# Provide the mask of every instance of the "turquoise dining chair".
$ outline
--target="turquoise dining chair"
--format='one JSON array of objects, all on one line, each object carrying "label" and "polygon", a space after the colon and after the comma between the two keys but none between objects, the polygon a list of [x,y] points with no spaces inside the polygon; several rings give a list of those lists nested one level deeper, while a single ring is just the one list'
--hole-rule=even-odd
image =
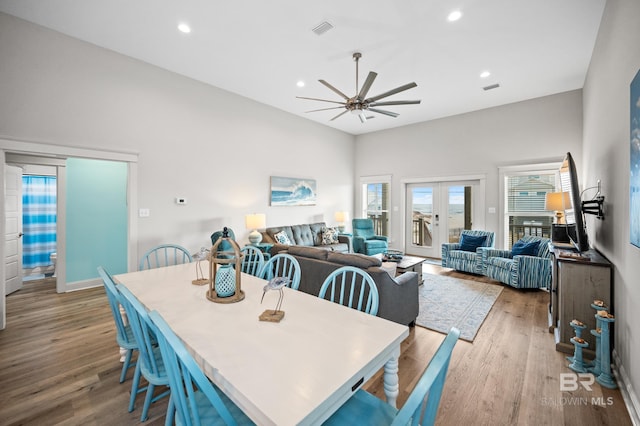
[{"label": "turquoise dining chair", "polygon": [[102,278],[105,290],[115,323],[116,329],[116,340],[119,346],[127,351],[126,352],[120,377],[120,384],[125,381],[128,369],[135,366],[137,362],[131,362],[133,351],[137,350],[138,346],[130,324],[125,324],[123,318],[120,308],[122,306],[121,297],[116,287],[116,285],[111,275],[100,265],[97,269],[100,276]]},{"label": "turquoise dining chair", "polygon": [[241,271],[258,277],[261,272],[264,265],[264,256],[262,252],[257,248],[251,245],[247,245],[241,250],[244,255],[242,260]]},{"label": "turquoise dining chair", "polygon": [[367,425],[418,425],[427,426],[434,425],[452,352],[460,334],[458,329],[452,327],[427,366],[423,374],[400,410],[393,407],[382,400],[365,391],[360,389],[323,424],[328,426],[345,425],[353,425],[356,418],[358,424]]},{"label": "turquoise dining chair", "polygon": [[[147,311],[137,298],[125,287],[119,284],[116,287],[122,295],[123,305],[138,344],[139,355],[133,382],[130,399],[129,412],[133,411],[135,407],[135,399],[137,394],[146,390],[146,394],[140,421],[143,422],[147,420],[149,408],[152,403],[170,394],[170,389],[154,397],[155,386],[169,386],[169,380],[160,351],[156,343],[157,337],[150,327],[150,322]],[[141,374],[147,380],[148,384],[144,389],[139,387]]]},{"label": "turquoise dining chair", "polygon": [[268,280],[270,280],[275,277],[286,277],[290,279],[290,282],[287,286],[295,290],[298,290],[301,278],[301,269],[297,259],[291,255],[284,253],[279,253],[272,257],[265,263],[259,276],[261,278]]},{"label": "turquoise dining chair", "polygon": [[161,352],[170,382],[171,395],[167,412],[166,424],[196,425],[227,424],[250,425],[254,424],[234,403],[209,380],[194,360],[181,341],[157,311],[153,311],[149,313],[152,326],[155,330]]},{"label": "turquoise dining chair", "polygon": [[365,271],[359,268],[351,266],[344,266],[334,271],[326,278],[321,287],[319,292],[318,297],[332,301],[348,307],[356,309],[375,316],[378,310],[379,300],[378,290],[372,277]]},{"label": "turquoise dining chair", "polygon": [[193,258],[186,248],[175,244],[163,244],[152,248],[145,253],[142,257],[139,266],[139,270],[142,270],[193,262]]}]

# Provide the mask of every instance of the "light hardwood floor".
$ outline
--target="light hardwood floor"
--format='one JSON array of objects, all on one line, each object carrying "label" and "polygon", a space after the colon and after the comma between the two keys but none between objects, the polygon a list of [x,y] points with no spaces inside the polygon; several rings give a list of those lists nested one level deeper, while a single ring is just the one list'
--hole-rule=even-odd
[{"label": "light hardwood floor", "polygon": [[[7,297],[7,329],[0,331],[0,425],[40,425],[57,424],[80,425],[117,425],[138,424],[143,396],[138,397],[136,411],[127,413],[132,371],[123,385],[118,382],[120,366],[113,322],[103,289],[99,288],[63,294],[55,294],[55,282],[27,283],[24,289]],[[592,391],[560,392],[560,374],[571,372],[566,367],[565,355],[555,351],[552,335],[548,333],[547,314],[548,293],[540,291],[520,291],[505,287],[473,343],[459,341],[454,351],[436,424],[446,425],[631,425],[620,393],[594,385]],[[402,405],[442,339],[444,335],[416,326],[403,344],[399,369],[400,394],[397,402]],[[166,399],[152,405],[147,425],[163,425],[167,403]],[[425,264],[425,272],[483,281],[489,280]],[[379,396],[383,395],[381,373],[364,385],[366,389]]]}]

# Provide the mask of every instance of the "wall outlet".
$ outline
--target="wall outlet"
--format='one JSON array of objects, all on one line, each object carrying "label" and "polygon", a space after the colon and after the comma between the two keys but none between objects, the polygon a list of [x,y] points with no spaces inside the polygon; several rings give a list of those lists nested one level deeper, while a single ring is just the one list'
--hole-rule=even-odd
[{"label": "wall outlet", "polygon": [[149,217],[150,215],[150,210],[147,208],[140,208],[139,211],[139,217],[142,218]]}]

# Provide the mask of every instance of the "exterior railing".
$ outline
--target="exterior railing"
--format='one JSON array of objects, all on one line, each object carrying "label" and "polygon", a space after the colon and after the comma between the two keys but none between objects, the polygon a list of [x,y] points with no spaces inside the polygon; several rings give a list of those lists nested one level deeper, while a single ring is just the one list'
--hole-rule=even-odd
[{"label": "exterior railing", "polygon": [[525,224],[511,225],[509,227],[509,235],[510,247],[521,238],[525,236],[536,236],[546,238],[551,238],[551,225],[533,224]]},{"label": "exterior railing", "polygon": [[[550,238],[551,230],[551,225],[531,224],[509,225],[509,237],[510,247],[521,238],[525,236],[537,236],[545,238]],[[414,219],[412,222],[412,244],[419,246],[430,246],[433,244],[432,237],[427,228],[423,219]],[[455,228],[449,230],[448,242],[452,243],[459,242],[461,233],[464,228]]]},{"label": "exterior railing", "polygon": [[386,215],[368,215],[368,218],[372,220],[374,229],[375,235],[388,235],[387,231],[386,230],[387,226],[387,222]]}]

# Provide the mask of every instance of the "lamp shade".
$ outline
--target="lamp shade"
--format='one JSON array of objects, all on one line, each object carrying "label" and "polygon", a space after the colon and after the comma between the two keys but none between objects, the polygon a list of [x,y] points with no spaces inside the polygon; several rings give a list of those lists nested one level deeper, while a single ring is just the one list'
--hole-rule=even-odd
[{"label": "lamp shade", "polygon": [[249,214],[245,216],[245,220],[246,228],[252,230],[263,228],[266,226],[266,214]]},{"label": "lamp shade", "polygon": [[336,211],[334,217],[337,223],[343,223],[348,221],[348,212],[346,211]]},{"label": "lamp shade", "polygon": [[571,208],[571,203],[570,198],[568,192],[551,192],[545,194],[545,210],[554,211],[559,211]]}]

